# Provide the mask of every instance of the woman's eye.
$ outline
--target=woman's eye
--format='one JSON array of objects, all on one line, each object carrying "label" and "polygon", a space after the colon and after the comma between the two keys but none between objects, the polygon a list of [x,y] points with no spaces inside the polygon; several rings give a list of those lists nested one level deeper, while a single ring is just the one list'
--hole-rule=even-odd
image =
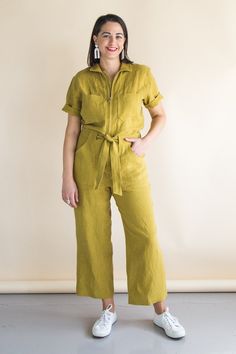
[{"label": "woman's eye", "polygon": [[[106,38],[110,36],[108,34],[104,34],[103,37],[104,38]],[[122,39],[122,36],[116,36],[116,38],[121,39]]]}]

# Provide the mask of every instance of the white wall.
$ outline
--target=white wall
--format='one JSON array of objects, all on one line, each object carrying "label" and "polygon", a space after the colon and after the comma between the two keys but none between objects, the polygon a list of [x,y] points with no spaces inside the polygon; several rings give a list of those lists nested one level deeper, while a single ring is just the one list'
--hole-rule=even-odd
[{"label": "white wall", "polygon": [[[235,139],[236,125],[235,90],[236,68],[235,21],[236,3],[232,0],[177,0],[165,1],[149,0],[144,2],[135,0],[114,2],[104,1],[90,3],[82,0],[38,1],[0,1],[1,71],[0,139],[1,169],[1,205],[0,290],[31,291],[37,283],[39,292],[45,290],[48,280],[51,287],[54,280],[61,281],[60,291],[66,291],[66,283],[73,291],[75,283],[76,247],[74,217],[73,210],[61,200],[62,148],[67,116],[61,109],[64,104],[67,87],[73,75],[87,65],[86,60],[92,28],[98,16],[113,12],[125,20],[129,33],[129,56],[133,61],[150,65],[165,99],[163,103],[167,114],[167,124],[146,155],[152,186],[159,240],[164,254],[168,284],[168,288],[188,290],[202,291],[204,280],[214,283],[213,290],[218,290],[225,280],[229,291],[236,287],[236,262],[235,258],[236,240],[236,164],[236,146]],[[114,270],[116,289],[126,285],[124,236],[120,216],[112,199],[113,221]],[[145,110],[145,133],[149,129],[150,115]]]}]

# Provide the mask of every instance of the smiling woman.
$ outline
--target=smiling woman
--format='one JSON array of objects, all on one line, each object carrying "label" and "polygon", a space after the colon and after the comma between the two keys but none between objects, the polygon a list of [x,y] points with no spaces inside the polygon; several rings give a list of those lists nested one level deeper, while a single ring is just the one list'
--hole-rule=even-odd
[{"label": "smiling woman", "polygon": [[[98,18],[92,31],[88,56],[88,66],[75,74],[72,79],[67,92],[65,105],[61,109],[68,113],[68,121],[63,152],[63,176],[62,197],[74,210],[76,224],[77,258],[76,294],[98,298],[102,300],[103,309],[101,317],[93,324],[92,331],[93,336],[104,337],[111,333],[112,324],[117,320],[114,301],[113,267],[111,233],[111,211],[110,198],[114,198],[123,221],[126,243],[126,262],[129,304],[144,305],[153,305],[155,310],[154,323],[164,328],[167,335],[175,338],[185,336],[184,329],[169,312],[164,302],[167,296],[165,271],[162,253],[158,240],[150,185],[145,158],[145,153],[154,137],[158,135],[165,123],[165,112],[160,102],[163,98],[150,68],[143,64],[135,63],[128,58],[128,31],[124,22],[118,15],[108,14]],[[152,121],[150,128],[146,135],[141,137],[141,130],[144,126],[143,106],[149,110]]]}]

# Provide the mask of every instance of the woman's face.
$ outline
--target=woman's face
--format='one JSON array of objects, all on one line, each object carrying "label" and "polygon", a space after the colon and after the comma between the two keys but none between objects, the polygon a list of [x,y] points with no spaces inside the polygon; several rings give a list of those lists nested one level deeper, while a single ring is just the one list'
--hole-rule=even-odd
[{"label": "woman's face", "polygon": [[94,34],[93,38],[96,45],[97,43],[100,51],[100,58],[105,58],[110,59],[119,57],[119,55],[122,51],[124,46],[125,39],[123,31],[121,25],[118,23],[109,21],[102,26],[100,31],[96,37]]}]

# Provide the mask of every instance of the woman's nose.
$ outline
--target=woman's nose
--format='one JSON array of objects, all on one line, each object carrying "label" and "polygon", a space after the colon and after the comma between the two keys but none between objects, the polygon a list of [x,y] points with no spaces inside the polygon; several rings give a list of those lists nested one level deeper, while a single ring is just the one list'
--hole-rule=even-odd
[{"label": "woman's nose", "polygon": [[110,37],[109,44],[111,45],[116,43],[115,38],[116,37]]}]

